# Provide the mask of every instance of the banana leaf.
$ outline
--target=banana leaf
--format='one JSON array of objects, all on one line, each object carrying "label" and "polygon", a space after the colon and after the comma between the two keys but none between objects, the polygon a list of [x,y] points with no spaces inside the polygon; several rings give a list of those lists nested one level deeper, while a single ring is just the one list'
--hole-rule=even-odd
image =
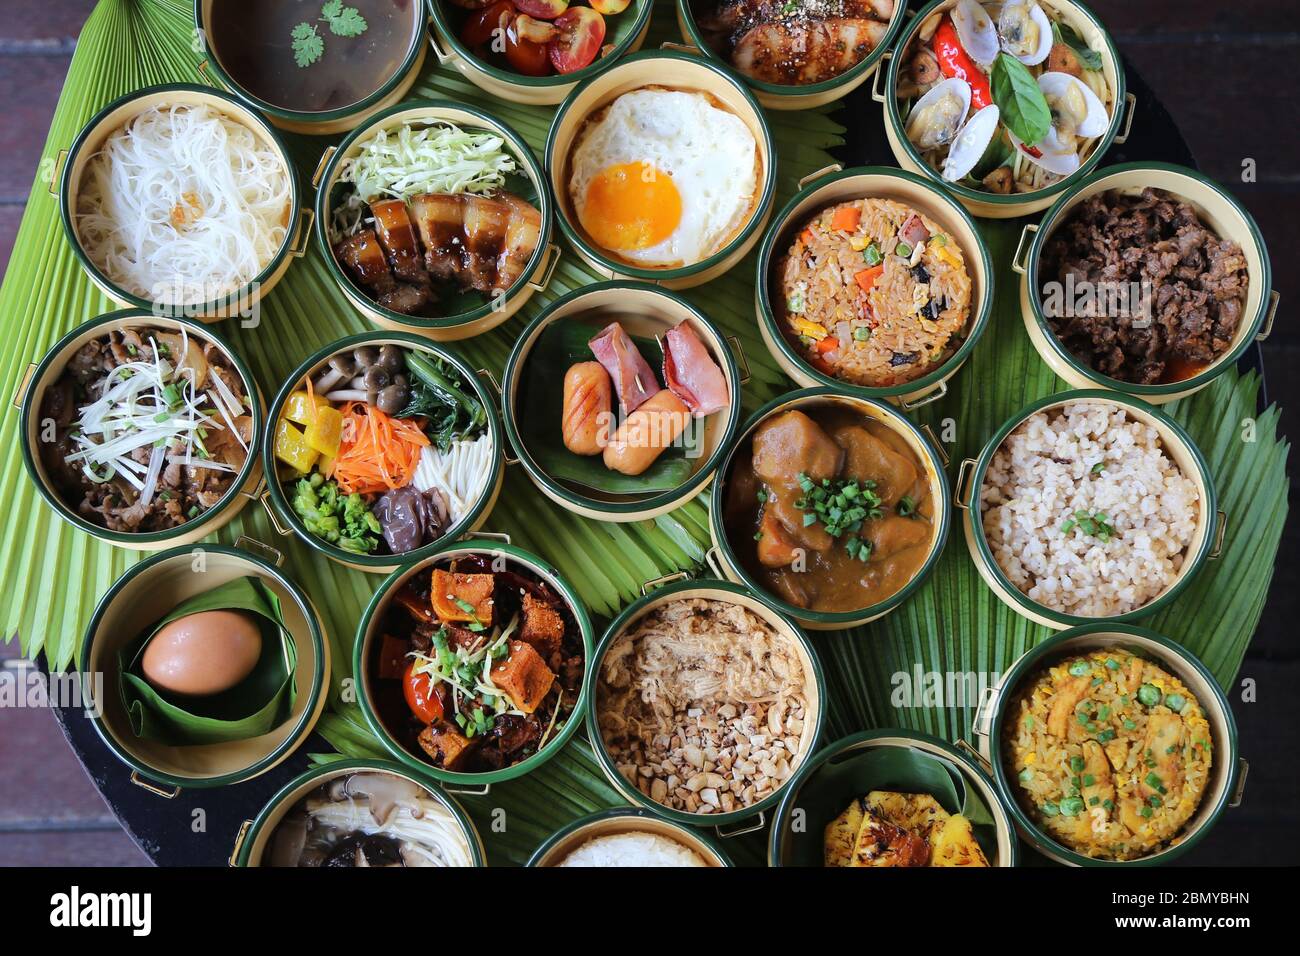
[{"label": "banana leaf", "polygon": [[[101,0],[81,34],[0,293],[0,392],[14,395],[26,371],[65,331],[113,307],[83,275],[64,236],[49,185],[58,154],[102,105],[142,86],[175,81],[201,82],[190,0]],[[1006,609],[982,583],[957,531],[929,582],[895,613],[868,626],[814,637],[829,685],[827,742],[857,730],[897,725],[953,740],[968,734],[973,700],[949,700],[929,706],[894,697],[903,675],[921,672],[996,674],[1049,633]],[[1278,433],[1278,409],[1257,413],[1258,377],[1230,370],[1199,394],[1167,407],[1205,451],[1229,522],[1224,551],[1174,604],[1148,623],[1198,654],[1224,686],[1231,685],[1264,606],[1287,510],[1289,445]],[[101,544],[68,526],[40,501],[20,462],[18,414],[6,404],[0,423],[0,440],[8,451],[0,470],[0,499],[9,503],[0,536],[0,576],[8,598],[0,612],[3,634],[30,656],[43,653],[54,670],[70,666],[98,598],[139,556]],[[679,570],[698,571],[709,541],[702,496],[653,521],[614,526],[576,517],[542,497],[518,468],[511,468],[487,530],[509,533],[516,544],[539,553],[569,579],[594,616],[607,619],[639,595],[642,581]],[[1019,319],[1016,278],[1008,266],[1022,223],[989,221],[980,226],[998,266],[993,324],[943,400],[919,413],[945,444],[954,462],[975,455],[1004,420],[1029,401],[1065,388],[1036,354]],[[492,864],[521,863],[544,837],[582,814],[621,803],[579,734],[556,759],[533,774],[464,801],[484,836]],[[378,755],[383,751],[359,714],[349,673],[353,634],[376,579],[332,563],[293,539],[278,539],[262,510],[250,506],[214,539],[231,544],[243,533],[286,550],[286,571],[312,594],[330,636],[333,662],[331,709],[318,729],[341,754]],[[269,395],[305,355],[331,340],[368,328],[331,280],[315,245],[264,302],[258,328],[221,325]],[[760,341],[753,311],[754,256],[686,297],[743,346],[751,374],[742,399],[747,412],[791,387]],[[777,208],[796,191],[798,179],[829,164],[846,122],[880,123],[880,116],[827,108],[767,114],[779,155]],[[499,102],[431,58],[411,97],[440,97],[485,108],[515,128],[540,154],[554,109]],[[524,325],[554,298],[595,279],[567,248],[549,288],[500,329],[451,347],[471,362],[499,373]],[[657,0],[646,48],[678,38],[672,0]],[[304,182],[332,138],[289,136]],[[764,834],[728,841],[737,863],[761,862]]]}]

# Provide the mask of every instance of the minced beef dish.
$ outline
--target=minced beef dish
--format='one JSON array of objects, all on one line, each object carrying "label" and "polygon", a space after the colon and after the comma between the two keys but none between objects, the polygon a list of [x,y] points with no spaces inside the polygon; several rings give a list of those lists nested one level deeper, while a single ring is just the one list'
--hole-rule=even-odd
[{"label": "minced beef dish", "polygon": [[1041,286],[1055,281],[1068,290],[1070,276],[1077,295],[1081,283],[1127,286],[1141,283],[1149,297],[1149,308],[1109,307],[1114,301],[1099,297],[1092,308],[1046,308],[1048,324],[1070,352],[1094,370],[1121,381],[1142,384],[1176,382],[1193,376],[1229,349],[1242,319],[1249,279],[1245,257],[1237,243],[1219,238],[1203,224],[1192,206],[1160,190],[1148,188],[1133,196],[1110,191],[1081,202],[1067,217],[1046,245],[1039,276]]}]

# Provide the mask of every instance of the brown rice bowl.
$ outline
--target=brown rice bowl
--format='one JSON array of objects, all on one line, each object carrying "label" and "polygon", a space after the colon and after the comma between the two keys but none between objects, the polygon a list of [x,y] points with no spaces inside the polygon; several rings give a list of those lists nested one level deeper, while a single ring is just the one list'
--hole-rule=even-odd
[{"label": "brown rice bowl", "polygon": [[1033,601],[1054,611],[1084,617],[1104,617],[1128,613],[1149,604],[1178,580],[1204,506],[1196,485],[1165,451],[1156,428],[1134,418],[1123,406],[1090,399],[1033,414],[1005,439],[992,458],[979,495],[983,530],[993,557],[1009,582]]}]

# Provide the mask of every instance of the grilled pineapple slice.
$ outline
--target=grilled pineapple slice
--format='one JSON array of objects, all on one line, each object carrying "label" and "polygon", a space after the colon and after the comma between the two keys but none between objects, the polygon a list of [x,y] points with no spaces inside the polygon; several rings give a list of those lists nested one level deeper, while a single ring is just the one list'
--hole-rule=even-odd
[{"label": "grilled pineapple slice", "polygon": [[987,859],[975,839],[969,820],[960,815],[954,815],[949,817],[931,833],[931,855],[929,866],[936,867],[989,867]]},{"label": "grilled pineapple slice", "polygon": [[918,834],[928,839],[932,839],[932,834],[951,817],[930,794],[906,793],[887,791],[871,791],[866,798],[867,808],[895,825]]},{"label": "grilled pineapple slice", "polygon": [[824,833],[824,865],[828,867],[845,867],[850,865],[858,834],[864,818],[864,812],[861,799],[855,799],[839,816],[826,826]]},{"label": "grilled pineapple slice", "polygon": [[898,826],[871,812],[867,812],[860,829],[849,867],[922,867],[927,865],[930,849],[923,836]]}]

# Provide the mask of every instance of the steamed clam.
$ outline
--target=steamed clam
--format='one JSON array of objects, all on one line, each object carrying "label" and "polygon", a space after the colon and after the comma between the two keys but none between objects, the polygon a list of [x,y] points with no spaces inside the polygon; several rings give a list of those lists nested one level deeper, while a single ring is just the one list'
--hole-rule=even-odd
[{"label": "steamed clam", "polygon": [[987,70],[997,56],[1000,48],[1000,40],[998,30],[989,14],[977,0],[960,0],[951,10],[952,21],[963,49],[982,69]]},{"label": "steamed clam", "polygon": [[963,79],[949,78],[937,84],[916,103],[907,120],[906,133],[910,141],[922,150],[931,150],[951,143],[957,136],[969,112],[972,95],[971,87]]},{"label": "steamed clam", "polygon": [[989,105],[976,112],[963,126],[951,146],[944,162],[943,176],[946,181],[957,182],[970,174],[987,151],[999,129],[1000,111],[996,105]]},{"label": "steamed clam", "polygon": [[1047,59],[1054,42],[1051,21],[1039,5],[1031,0],[1013,0],[1004,4],[998,17],[997,32],[1001,41],[1001,48],[1029,66],[1037,65]]}]

